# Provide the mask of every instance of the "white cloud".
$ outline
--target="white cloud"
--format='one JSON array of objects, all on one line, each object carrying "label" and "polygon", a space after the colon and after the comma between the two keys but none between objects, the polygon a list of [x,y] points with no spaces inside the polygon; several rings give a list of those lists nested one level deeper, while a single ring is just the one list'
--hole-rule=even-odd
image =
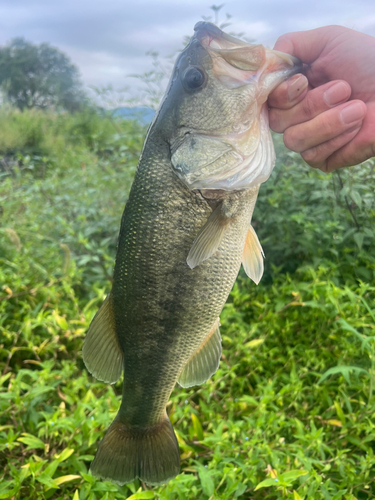
[{"label": "white cloud", "polygon": [[[189,0],[182,2],[174,0],[136,0],[111,0],[104,2],[100,0],[65,0],[64,2],[48,0],[0,0],[0,45],[17,36],[21,36],[35,43],[47,41],[64,51],[80,69],[85,85],[106,85],[110,83],[122,87],[127,84],[134,88],[140,85],[136,80],[127,78],[129,74],[139,74],[151,69],[151,63],[145,54],[148,49],[159,51],[162,56],[168,56],[181,48],[184,36],[193,34],[193,26],[204,15],[213,15],[208,6],[202,8],[201,0]],[[261,2],[246,0],[233,0],[222,8],[220,21],[224,21],[226,11],[233,15],[232,25],[226,30],[236,32],[245,32],[248,37],[271,47],[281,33],[310,29],[330,24],[341,24],[375,36],[375,17],[372,0],[318,0],[313,3],[299,0],[265,0]]]}]

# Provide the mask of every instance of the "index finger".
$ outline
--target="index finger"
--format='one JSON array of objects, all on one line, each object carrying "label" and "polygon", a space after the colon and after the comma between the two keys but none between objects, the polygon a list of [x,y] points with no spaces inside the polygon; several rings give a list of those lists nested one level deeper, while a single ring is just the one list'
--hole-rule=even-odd
[{"label": "index finger", "polygon": [[320,55],[327,44],[329,40],[333,38],[342,32],[343,28],[339,26],[327,26],[311,30],[295,32],[285,34],[277,39],[274,49],[283,52],[290,54],[298,58],[303,62],[309,64],[316,60]]},{"label": "index finger", "polygon": [[282,83],[272,91],[268,98],[268,106],[277,108],[282,109],[288,109],[294,106],[304,98],[307,92],[308,86],[308,81],[306,77],[301,74],[297,74]]}]

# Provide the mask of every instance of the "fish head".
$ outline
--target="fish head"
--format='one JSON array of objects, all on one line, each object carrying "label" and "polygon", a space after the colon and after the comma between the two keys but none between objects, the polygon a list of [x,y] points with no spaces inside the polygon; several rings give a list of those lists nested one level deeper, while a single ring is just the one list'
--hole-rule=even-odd
[{"label": "fish head", "polygon": [[172,166],[176,174],[190,189],[237,190],[258,185],[269,177],[275,163],[274,149],[268,125],[268,109],[266,103],[269,94],[278,84],[301,70],[301,63],[295,57],[268,49],[258,44],[250,44],[225,33],[211,23],[200,22],[195,25],[195,34],[177,59],[170,83],[155,122],[160,124],[166,139],[170,146]]}]

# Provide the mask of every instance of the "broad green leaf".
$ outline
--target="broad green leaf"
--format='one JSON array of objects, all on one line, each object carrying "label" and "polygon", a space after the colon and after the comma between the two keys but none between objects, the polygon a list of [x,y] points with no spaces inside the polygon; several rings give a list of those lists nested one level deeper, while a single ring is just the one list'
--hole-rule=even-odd
[{"label": "broad green leaf", "polygon": [[50,387],[41,386],[39,387],[34,387],[30,392],[29,396],[35,398],[43,394],[53,391],[54,389]]},{"label": "broad green leaf", "polygon": [[4,384],[4,382],[5,382],[11,377],[12,373],[10,372],[8,373],[7,374],[0,377],[0,386]]},{"label": "broad green leaf", "polygon": [[5,492],[6,490],[10,488],[8,487],[13,484],[14,481],[4,481],[0,483],[0,494],[6,493]]},{"label": "broad green leaf", "polygon": [[56,322],[59,327],[63,330],[67,330],[68,328],[68,324],[65,318],[56,313],[55,312],[54,317]]},{"label": "broad green leaf", "polygon": [[86,480],[85,481],[92,485],[93,484],[94,484],[96,480],[95,477],[88,473],[86,474],[87,473],[82,473],[82,477]]},{"label": "broad green leaf", "polygon": [[359,193],[357,193],[359,192],[354,190],[350,192],[350,196],[352,199],[356,204],[359,208],[360,210],[362,207],[362,199]]},{"label": "broad green leaf", "polygon": [[270,478],[268,478],[260,483],[255,487],[254,491],[256,491],[259,489],[272,486],[277,486],[278,484],[278,479]]},{"label": "broad green leaf", "polygon": [[107,481],[97,481],[94,486],[93,489],[95,492],[100,491],[98,492],[103,492],[107,493],[110,492],[114,492],[118,490],[117,486],[111,482]]},{"label": "broad green leaf", "polygon": [[18,438],[17,441],[22,442],[22,443],[27,445],[27,449],[43,449],[45,448],[45,444],[38,438],[30,434],[26,433],[22,433],[22,437]]},{"label": "broad green leaf", "polygon": [[345,420],[345,415],[338,401],[334,401],[334,405],[338,416],[343,425],[344,423],[345,425],[346,418]]},{"label": "broad green leaf", "polygon": [[0,426],[0,432],[2,432],[4,430],[9,429],[13,429],[13,425],[4,425]]},{"label": "broad green leaf", "polygon": [[362,297],[360,297],[361,300],[364,305],[368,311],[373,321],[375,322],[375,308],[374,310],[370,309],[370,308],[366,300]]},{"label": "broad green leaf", "polygon": [[337,320],[337,323],[341,325],[342,328],[354,334],[362,344],[366,344],[366,337],[361,334],[344,319],[342,318],[341,318]]},{"label": "broad green leaf", "polygon": [[368,371],[361,368],[353,366],[338,366],[329,369],[321,376],[318,382],[318,384],[320,384],[327,378],[331,375],[339,374],[343,375],[343,376],[348,383],[350,383],[350,373],[353,372],[358,374],[362,373],[368,375]]},{"label": "broad green leaf", "polygon": [[308,471],[304,470],[292,470],[290,471],[289,471],[280,475],[280,479],[281,479],[287,483],[291,483],[292,482],[299,477],[304,476],[308,474]]},{"label": "broad green leaf", "polygon": [[66,448],[61,454],[57,455],[55,455],[56,458],[60,463],[66,460],[74,453],[74,449]]},{"label": "broad green leaf", "polygon": [[59,461],[57,460],[53,460],[45,469],[44,471],[48,476],[53,477],[57,468],[59,465]]},{"label": "broad green leaf", "polygon": [[244,396],[241,396],[240,401],[245,403],[249,405],[256,406],[260,405],[259,404],[259,400],[258,402],[254,397],[246,395],[242,395]]},{"label": "broad green leaf", "polygon": [[356,233],[355,233],[353,237],[359,249],[360,250],[361,250],[363,245],[364,235],[363,233],[358,232]]},{"label": "broad green leaf", "polygon": [[345,493],[347,493],[347,489],[342,489],[344,490],[339,490],[336,494],[331,497],[331,500],[342,500]]},{"label": "broad green leaf", "polygon": [[198,468],[198,472],[202,487],[204,493],[209,497],[214,494],[214,482],[210,473],[209,470],[201,465],[199,465]]},{"label": "broad green leaf", "polygon": [[48,487],[48,489],[51,488],[58,488],[58,486],[54,481],[47,473],[43,472],[37,475],[36,476],[36,480],[41,483]]},{"label": "broad green leaf", "polygon": [[24,479],[31,475],[30,466],[30,464],[25,464],[25,466],[23,466],[22,465],[21,470],[18,476],[18,479],[19,481],[21,485],[24,480]]},{"label": "broad green leaf", "polygon": [[15,488],[9,489],[0,494],[0,499],[3,500],[7,500],[15,498],[14,496],[16,492],[17,494],[18,489],[16,486]]},{"label": "broad green leaf", "polygon": [[153,491],[142,491],[134,494],[129,497],[127,497],[127,500],[143,500],[152,499],[156,496],[155,495]]},{"label": "broad green leaf", "polygon": [[327,423],[334,426],[341,427],[343,426],[343,423],[341,421],[333,419],[329,419],[328,421],[327,419]]},{"label": "broad green leaf", "polygon": [[298,491],[293,490],[293,500],[303,500],[297,492]]},{"label": "broad green leaf", "polygon": [[265,340],[263,339],[253,339],[245,344],[245,348],[246,347],[250,349],[253,349],[263,344]]},{"label": "broad green leaf", "polygon": [[15,393],[13,392],[3,392],[5,393],[0,393],[0,399],[6,399],[7,401],[11,400],[15,397]]},{"label": "broad green leaf", "polygon": [[241,497],[241,496],[246,490],[248,486],[247,485],[243,483],[239,483],[236,489],[234,497],[236,498]]},{"label": "broad green leaf", "polygon": [[193,424],[194,431],[197,438],[200,441],[204,439],[204,435],[202,426],[197,416],[193,413],[192,412],[191,416]]},{"label": "broad green leaf", "polygon": [[61,476],[57,478],[54,478],[54,482],[58,485],[62,484],[66,482],[71,481],[75,479],[81,479],[83,478],[79,475],[74,475],[70,474],[70,475]]}]

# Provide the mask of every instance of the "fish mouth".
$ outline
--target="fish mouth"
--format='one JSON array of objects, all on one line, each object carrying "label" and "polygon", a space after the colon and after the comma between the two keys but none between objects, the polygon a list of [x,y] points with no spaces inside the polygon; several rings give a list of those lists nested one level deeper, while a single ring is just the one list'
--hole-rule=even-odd
[{"label": "fish mouth", "polygon": [[195,34],[194,37],[198,39],[205,47],[209,46],[213,48],[220,49],[231,49],[243,47],[249,45],[248,43],[238,39],[224,32],[219,28],[215,25],[209,22],[199,21],[194,27]]},{"label": "fish mouth", "polygon": [[194,27],[195,34],[193,38],[199,41],[209,54],[213,62],[213,75],[227,87],[233,88],[248,84],[256,83],[261,86],[262,93],[266,96],[279,84],[293,75],[302,71],[302,64],[300,60],[292,55],[269,49],[259,44],[250,44],[225,33],[212,23],[200,21]]}]

